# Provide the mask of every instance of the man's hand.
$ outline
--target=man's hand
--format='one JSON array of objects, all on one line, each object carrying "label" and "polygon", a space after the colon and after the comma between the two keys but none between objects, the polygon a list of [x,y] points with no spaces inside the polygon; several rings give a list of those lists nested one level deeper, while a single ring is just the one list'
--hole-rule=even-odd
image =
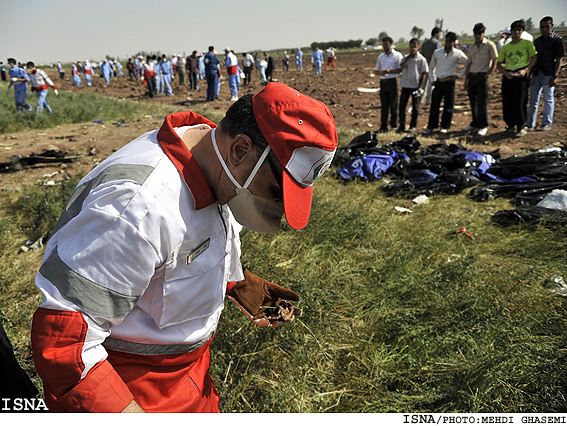
[{"label": "man's hand", "polygon": [[257,276],[249,271],[244,272],[245,279],[236,283],[236,284],[227,294],[228,299],[237,304],[244,314],[248,316],[255,324],[263,326],[275,327],[283,323],[289,323],[296,317],[301,317],[302,311],[285,300],[300,301],[299,295],[292,291]]}]

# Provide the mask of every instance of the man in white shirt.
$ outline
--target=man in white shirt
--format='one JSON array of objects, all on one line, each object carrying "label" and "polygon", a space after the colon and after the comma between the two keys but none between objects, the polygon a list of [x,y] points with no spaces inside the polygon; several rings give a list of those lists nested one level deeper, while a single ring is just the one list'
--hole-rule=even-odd
[{"label": "man in white shirt", "polygon": [[474,26],[473,31],[475,42],[470,48],[465,74],[465,87],[468,93],[472,114],[472,120],[470,124],[462,129],[467,132],[475,132],[482,137],[487,133],[488,123],[487,103],[488,95],[488,81],[489,77],[496,68],[496,63],[497,53],[495,44],[483,36],[486,29],[482,23],[479,23]]},{"label": "man in white shirt", "polygon": [[397,75],[401,70],[400,66],[404,55],[392,48],[393,40],[389,37],[384,37],[382,41],[384,52],[378,56],[375,70],[380,76],[381,123],[380,132],[384,132],[388,131],[388,115],[390,115],[390,124],[392,129],[396,129],[398,122],[398,102]]},{"label": "man in white shirt", "polygon": [[446,133],[451,126],[452,121],[455,91],[455,80],[464,76],[465,69],[462,70],[461,75],[456,75],[456,68],[458,64],[466,64],[468,58],[461,50],[455,49],[455,43],[457,39],[455,32],[447,32],[445,39],[445,47],[434,52],[430,64],[430,81],[433,86],[432,101],[430,110],[428,126],[423,133],[425,136],[431,134],[439,125],[439,119],[441,102],[443,101],[444,105],[441,120],[441,124],[440,133]]},{"label": "man in white shirt", "polygon": [[419,40],[416,38],[412,38],[409,44],[410,50],[409,54],[405,56],[401,63],[402,73],[400,81],[401,90],[399,114],[399,127],[398,132],[405,132],[406,114],[406,108],[410,95],[412,99],[412,109],[410,127],[409,131],[413,133],[416,129],[419,114],[420,102],[424,94],[424,87],[426,83],[429,70],[427,60],[419,51]]}]

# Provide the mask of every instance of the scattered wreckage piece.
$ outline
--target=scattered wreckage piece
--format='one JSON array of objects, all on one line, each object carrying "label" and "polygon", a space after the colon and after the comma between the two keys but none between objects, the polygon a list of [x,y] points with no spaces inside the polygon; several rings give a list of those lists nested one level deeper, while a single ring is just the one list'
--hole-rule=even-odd
[{"label": "scattered wreckage piece", "polygon": [[52,150],[47,150],[40,154],[33,153],[28,156],[22,156],[18,155],[10,157],[10,161],[6,162],[0,162],[0,173],[12,172],[21,170],[41,164],[52,163],[67,163],[75,161],[83,157],[84,156],[68,156],[68,151],[63,151],[51,149]]}]

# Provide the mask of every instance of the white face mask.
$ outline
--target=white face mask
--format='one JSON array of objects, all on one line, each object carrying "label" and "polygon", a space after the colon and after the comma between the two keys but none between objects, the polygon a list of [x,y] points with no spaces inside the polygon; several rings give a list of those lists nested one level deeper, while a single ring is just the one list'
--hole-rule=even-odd
[{"label": "white face mask", "polygon": [[216,129],[213,129],[211,133],[213,146],[220,162],[227,175],[236,187],[236,196],[230,199],[227,204],[230,208],[236,220],[242,225],[253,231],[264,233],[279,232],[281,225],[281,218],[284,213],[284,206],[282,202],[278,202],[274,199],[270,199],[252,194],[248,188],[250,184],[265,160],[271,149],[269,145],[266,148],[243,186],[241,186],[231,174],[218,149],[215,136]]}]

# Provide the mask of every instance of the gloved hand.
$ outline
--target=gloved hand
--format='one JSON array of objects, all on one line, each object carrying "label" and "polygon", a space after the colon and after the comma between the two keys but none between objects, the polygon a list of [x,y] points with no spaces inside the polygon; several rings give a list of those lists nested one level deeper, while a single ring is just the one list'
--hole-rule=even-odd
[{"label": "gloved hand", "polygon": [[54,93],[57,97],[59,94],[59,93],[57,89],[54,89]]},{"label": "gloved hand", "polygon": [[232,289],[228,291],[227,295],[228,299],[236,303],[243,312],[246,315],[257,325],[273,327],[279,326],[283,323],[289,323],[296,317],[300,317],[302,313],[301,309],[296,308],[290,303],[285,300],[299,301],[301,297],[293,291],[270,282],[246,270],[244,273],[245,279],[236,283]]}]

